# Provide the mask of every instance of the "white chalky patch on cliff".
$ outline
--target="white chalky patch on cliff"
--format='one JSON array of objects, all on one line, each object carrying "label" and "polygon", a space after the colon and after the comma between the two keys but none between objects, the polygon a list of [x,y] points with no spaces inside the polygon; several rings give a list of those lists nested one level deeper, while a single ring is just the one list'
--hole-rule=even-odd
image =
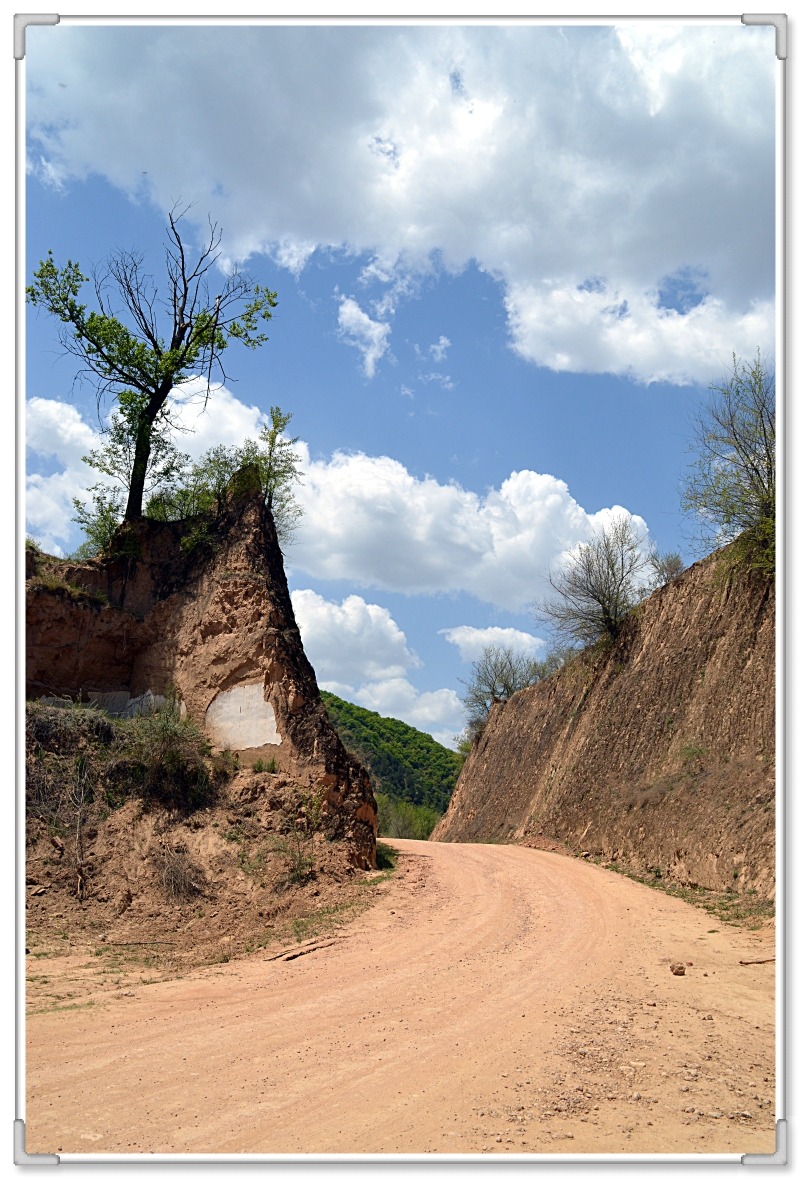
[{"label": "white chalky patch on cliff", "polygon": [[206,712],[206,730],[212,742],[219,747],[237,750],[259,747],[266,744],[281,744],[282,739],[277,730],[273,706],[264,699],[264,688],[262,682],[240,685],[217,695]]}]

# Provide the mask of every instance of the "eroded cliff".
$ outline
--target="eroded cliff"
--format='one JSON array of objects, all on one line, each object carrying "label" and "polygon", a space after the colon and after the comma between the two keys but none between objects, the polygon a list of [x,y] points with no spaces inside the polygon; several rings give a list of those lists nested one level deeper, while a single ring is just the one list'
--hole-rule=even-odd
[{"label": "eroded cliff", "polygon": [[348,841],[356,866],[375,867],[376,807],[366,770],[345,749],[329,721],[295,621],[272,518],[259,493],[237,497],[201,536],[190,536],[192,524],[141,520],[124,528],[113,555],[82,562],[58,561],[29,551],[27,576],[27,693],[30,698],[66,696],[118,709],[149,691],[156,695],[177,692],[188,715],[206,731],[215,745],[239,751],[243,766],[262,759],[318,795],[323,792],[328,837]]},{"label": "eroded cliff", "polygon": [[618,642],[603,653],[576,659],[550,678],[492,707],[488,724],[467,759],[448,810],[430,838],[445,841],[513,841],[544,832],[567,843],[577,853],[587,852],[687,884],[772,897],[775,884],[775,600],[773,583],[752,572],[726,575],[715,555],[695,565],[641,604]]}]

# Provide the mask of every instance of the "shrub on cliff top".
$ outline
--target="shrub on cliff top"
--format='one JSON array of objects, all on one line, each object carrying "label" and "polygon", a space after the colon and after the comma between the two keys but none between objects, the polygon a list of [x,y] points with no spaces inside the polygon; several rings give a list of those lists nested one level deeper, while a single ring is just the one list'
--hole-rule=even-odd
[{"label": "shrub on cliff top", "polygon": [[711,395],[695,418],[695,437],[691,448],[698,454],[682,489],[682,509],[695,517],[699,549],[703,552],[733,542],[727,560],[772,575],[775,568],[776,469],[776,418],[775,373],[763,363],[759,351],[754,362],[742,362],[734,355],[731,374],[719,385],[711,386]]},{"label": "shrub on cliff top", "polygon": [[555,595],[535,605],[535,618],[549,625],[564,641],[581,645],[592,645],[603,639],[614,641],[619,635],[626,618],[647,592],[645,572],[652,564],[653,549],[628,516],[614,516],[608,524],[592,533],[589,540],[568,553],[561,567],[547,578]]}]

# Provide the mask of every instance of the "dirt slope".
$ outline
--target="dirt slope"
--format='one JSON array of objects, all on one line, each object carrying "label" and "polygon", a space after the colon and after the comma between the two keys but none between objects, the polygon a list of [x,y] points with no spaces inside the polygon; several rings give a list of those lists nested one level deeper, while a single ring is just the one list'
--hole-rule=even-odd
[{"label": "dirt slope", "polygon": [[775,757],[774,728],[775,633],[773,584],[752,573],[723,578],[718,558],[712,557],[696,565],[645,601],[618,642],[598,658],[576,660],[553,677],[493,706],[487,727],[467,759],[448,810],[431,838],[444,841],[511,841],[542,833],[562,840],[572,848],[687,884],[769,898],[774,892]]},{"label": "dirt slope", "polygon": [[[717,928],[704,912],[582,861],[526,848],[396,842],[402,853],[395,878],[378,885],[379,899],[357,924],[282,952],[279,944],[251,957],[143,986],[138,971],[105,973],[90,944],[77,944],[63,957],[28,958],[34,989],[74,998],[28,1017],[26,1124],[29,1151],[70,1153],[295,1152],[464,1153],[771,1152],[774,1148],[773,965],[740,965],[740,961],[773,957],[770,933]],[[687,964],[683,977],[670,972],[677,959]]]}]

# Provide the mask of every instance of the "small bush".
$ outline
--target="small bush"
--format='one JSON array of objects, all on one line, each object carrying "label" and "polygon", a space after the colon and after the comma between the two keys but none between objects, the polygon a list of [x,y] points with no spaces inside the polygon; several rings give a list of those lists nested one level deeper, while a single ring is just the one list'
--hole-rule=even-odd
[{"label": "small bush", "polygon": [[108,605],[108,598],[102,591],[77,585],[60,578],[50,571],[30,577],[28,585],[34,590],[38,589],[45,592],[58,594],[68,597],[74,602],[97,606]]},{"label": "small bush", "polygon": [[316,792],[312,790],[298,792],[295,799],[299,816],[294,825],[281,836],[275,837],[272,842],[272,850],[284,855],[287,869],[286,875],[278,884],[279,888],[291,883],[301,883],[311,876],[317,866],[314,847],[314,836],[321,829],[323,822],[323,809],[326,791],[324,787]]},{"label": "small bush", "polygon": [[383,871],[392,870],[396,867],[397,859],[399,854],[397,850],[389,845],[377,840],[376,847],[376,860],[377,868]]},{"label": "small bush", "polygon": [[190,861],[187,854],[165,846],[159,859],[159,871],[162,885],[167,896],[177,900],[196,898],[203,893],[205,882],[202,871]]},{"label": "small bush", "polygon": [[680,755],[682,760],[688,768],[699,766],[701,761],[709,752],[707,748],[693,742],[690,742],[681,748]]},{"label": "small bush", "polygon": [[292,883],[302,883],[313,873],[316,864],[311,839],[306,832],[296,829],[282,837],[274,837],[270,849],[285,856],[286,872],[284,876],[277,884],[278,889]]},{"label": "small bush", "polygon": [[30,703],[26,710],[26,723],[28,743],[47,752],[61,754],[74,752],[86,741],[96,741],[103,746],[109,746],[116,737],[116,727],[104,714],[91,707],[86,707],[65,697],[63,704],[58,706]]},{"label": "small bush", "polygon": [[220,779],[228,775],[225,758],[210,759],[211,748],[207,739],[190,720],[180,718],[178,706],[173,702],[161,710],[124,722],[128,729],[126,759],[131,778],[144,800],[157,802],[170,809],[189,811],[208,805],[216,795]]}]

